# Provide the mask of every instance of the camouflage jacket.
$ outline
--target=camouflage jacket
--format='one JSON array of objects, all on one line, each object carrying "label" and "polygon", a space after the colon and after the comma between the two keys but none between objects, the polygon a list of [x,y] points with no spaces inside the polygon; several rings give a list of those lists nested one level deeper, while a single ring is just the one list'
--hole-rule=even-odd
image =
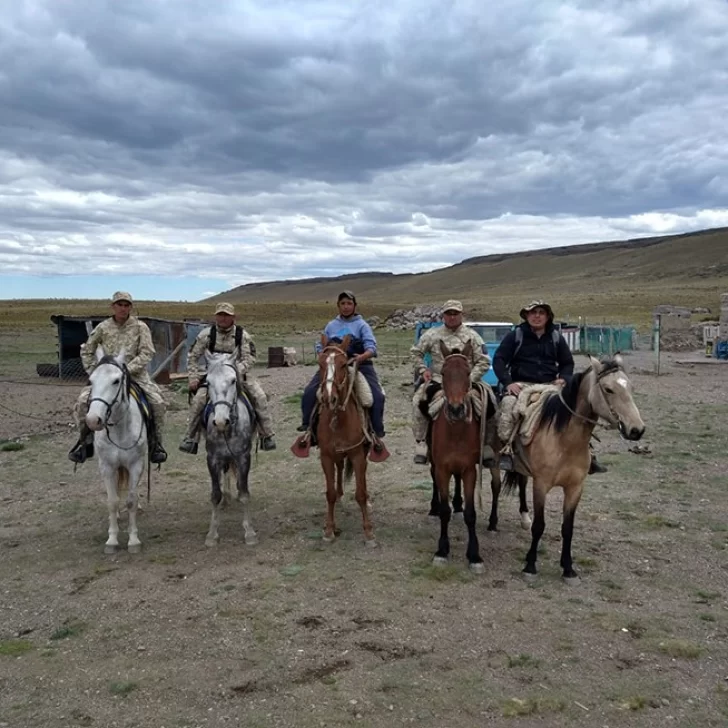
[{"label": "camouflage jacket", "polygon": [[[199,359],[209,352],[210,333],[212,328],[211,326],[202,330],[198,335],[188,355],[188,377],[189,381],[201,379],[201,370],[199,364]],[[236,368],[241,379],[255,363],[255,346],[252,338],[247,331],[243,330],[242,343],[240,349],[236,354]],[[227,330],[223,330],[217,327],[215,343],[215,353],[232,353],[235,349],[235,325]]]},{"label": "camouflage jacket", "polygon": [[443,341],[449,350],[458,349],[462,351],[469,340],[472,344],[473,352],[471,360],[472,368],[470,376],[473,382],[479,381],[484,373],[490,369],[490,358],[484,352],[483,342],[481,338],[476,332],[464,325],[453,331],[444,326],[432,327],[425,331],[416,345],[411,348],[411,353],[416,377],[421,376],[428,368],[425,362],[425,355],[429,353],[431,357],[430,369],[434,381],[441,382],[441,372],[444,360],[439,343]]},{"label": "camouflage jacket", "polygon": [[132,377],[141,383],[149,378],[147,367],[155,354],[155,349],[153,344],[150,330],[146,324],[135,317],[131,316],[124,324],[120,325],[111,317],[101,322],[91,333],[88,339],[81,347],[81,359],[85,370],[90,374],[96,366],[96,350],[100,345],[106,355],[118,355],[124,349],[127,367]]}]

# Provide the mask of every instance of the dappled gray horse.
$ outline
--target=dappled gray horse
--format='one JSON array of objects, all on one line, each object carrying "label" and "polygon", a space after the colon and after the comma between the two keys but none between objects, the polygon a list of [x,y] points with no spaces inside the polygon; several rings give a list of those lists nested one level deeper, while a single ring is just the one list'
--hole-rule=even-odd
[{"label": "dappled gray horse", "polygon": [[147,429],[138,404],[130,395],[131,382],[123,351],[115,357],[105,355],[100,346],[96,351],[97,365],[90,376],[91,388],[88,413],[85,418],[89,429],[93,431],[95,448],[98,454],[99,468],[106,487],[109,518],[108,540],[105,545],[105,553],[114,553],[118,548],[118,517],[119,497],[122,489],[128,488],[126,503],[129,520],[128,550],[132,553],[142,551],[137,529],[138,487],[147,457]]},{"label": "dappled gray horse", "polygon": [[229,489],[229,479],[234,472],[237,479],[237,499],[242,502],[244,539],[247,545],[257,544],[257,536],[250,523],[249,514],[249,496],[248,480],[251,461],[251,452],[253,425],[248,409],[239,395],[240,384],[233,354],[206,355],[208,396],[210,410],[205,423],[207,462],[212,484],[212,512],[210,526],[205,543],[210,548],[218,543],[219,512],[223,503],[223,484]]}]

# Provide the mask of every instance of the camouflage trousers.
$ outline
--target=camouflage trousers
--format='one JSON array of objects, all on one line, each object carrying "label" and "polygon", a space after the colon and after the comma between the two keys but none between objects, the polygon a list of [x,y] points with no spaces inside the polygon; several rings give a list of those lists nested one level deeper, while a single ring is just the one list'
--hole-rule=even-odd
[{"label": "camouflage trousers", "polygon": [[[249,377],[246,381],[244,386],[250,397],[257,419],[258,430],[261,437],[268,437],[274,435],[271,416],[269,412],[267,397],[262,387],[258,381]],[[192,398],[188,415],[188,425],[184,438],[197,441],[199,436],[202,415],[208,399],[207,387],[200,387]]]},{"label": "camouflage trousers", "polygon": [[[166,412],[166,405],[160,389],[157,384],[150,380],[148,381],[136,381],[143,390],[151,407],[155,424],[158,442],[161,444]],[[80,431],[81,426],[85,424],[85,418],[89,409],[89,401],[91,390],[91,386],[86,386],[82,390],[74,406],[73,414],[75,422]]]},{"label": "camouflage trousers", "polygon": [[430,382],[425,382],[416,389],[412,402],[412,430],[416,442],[420,442],[426,439],[429,420],[422,412],[419,405],[425,398],[427,388]]}]

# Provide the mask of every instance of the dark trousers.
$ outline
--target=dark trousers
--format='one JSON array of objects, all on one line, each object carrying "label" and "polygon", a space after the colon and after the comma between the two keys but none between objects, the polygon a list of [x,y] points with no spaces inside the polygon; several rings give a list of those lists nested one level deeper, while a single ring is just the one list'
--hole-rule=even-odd
[{"label": "dark trousers", "polygon": [[[373,403],[370,412],[372,427],[377,437],[384,437],[384,424],[383,419],[385,398],[375,370],[372,365],[363,365],[358,369],[366,379],[372,389]],[[302,424],[306,427],[310,426],[311,417],[316,404],[317,392],[321,383],[318,370],[305,389],[302,398]]]}]

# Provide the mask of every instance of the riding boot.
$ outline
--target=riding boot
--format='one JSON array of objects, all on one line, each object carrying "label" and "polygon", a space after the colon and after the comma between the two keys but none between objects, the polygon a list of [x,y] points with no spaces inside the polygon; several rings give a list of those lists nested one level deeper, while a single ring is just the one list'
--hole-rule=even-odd
[{"label": "riding boot", "polygon": [[261,437],[261,441],[260,448],[264,451],[268,451],[275,450],[277,447],[274,436],[272,434],[267,436]]},{"label": "riding boot", "polygon": [[587,474],[604,473],[608,472],[608,468],[600,463],[598,461],[596,456],[592,451],[591,456],[591,461],[589,470]]},{"label": "riding boot", "polygon": [[162,444],[161,431],[160,433],[158,424],[152,420],[149,434],[150,436],[148,445],[149,449],[149,457],[151,462],[155,464],[160,464],[165,462],[168,456]]},{"label": "riding boot", "polygon": [[69,452],[68,457],[71,461],[78,464],[82,464],[88,459],[93,457],[94,453],[93,434],[83,421],[79,426],[79,438],[77,442]]},{"label": "riding boot", "polygon": [[191,454],[197,454],[198,450],[199,434],[202,423],[203,410],[191,418],[181,443],[178,449],[183,452]]},{"label": "riding boot", "polygon": [[414,464],[427,464],[428,449],[426,442],[422,441],[417,441],[416,443],[414,459]]}]

